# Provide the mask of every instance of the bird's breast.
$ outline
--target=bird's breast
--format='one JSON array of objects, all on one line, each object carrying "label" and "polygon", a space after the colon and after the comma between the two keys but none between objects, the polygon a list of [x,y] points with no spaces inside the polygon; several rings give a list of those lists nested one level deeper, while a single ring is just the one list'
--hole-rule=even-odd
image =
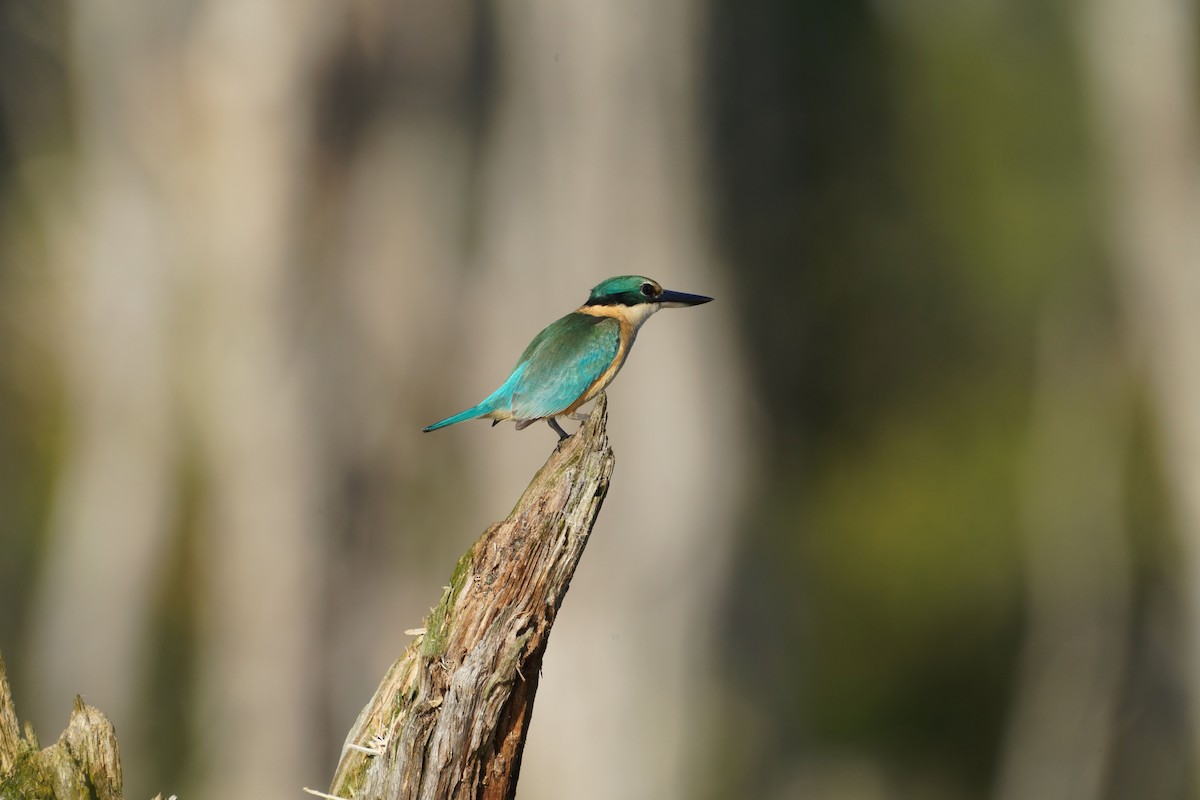
[{"label": "bird's breast", "polygon": [[618,350],[609,366],[591,383],[576,402],[563,413],[571,413],[595,397],[609,385],[623,366],[637,334],[637,326],[628,323],[620,317],[616,317],[620,323],[618,346]]}]

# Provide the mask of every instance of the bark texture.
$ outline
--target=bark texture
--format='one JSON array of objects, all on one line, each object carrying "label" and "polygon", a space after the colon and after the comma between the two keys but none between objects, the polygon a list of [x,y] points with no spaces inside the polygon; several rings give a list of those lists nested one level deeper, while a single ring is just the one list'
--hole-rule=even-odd
[{"label": "bark texture", "polygon": [[2,658],[0,658],[0,798],[19,798],[23,800],[120,800],[122,793],[122,773],[114,727],[104,715],[77,696],[67,729],[52,746],[41,748],[31,726],[27,725],[24,735],[20,731]]},{"label": "bark texture", "polygon": [[369,798],[487,798],[513,798],[543,655],[550,631],[606,495],[615,460],[606,435],[606,400],[602,394],[589,418],[577,434],[562,443],[536,475],[507,519],[491,526],[460,559],[440,603],[431,612],[417,638],[391,668],[349,734],[329,793],[337,797],[365,800]]}]

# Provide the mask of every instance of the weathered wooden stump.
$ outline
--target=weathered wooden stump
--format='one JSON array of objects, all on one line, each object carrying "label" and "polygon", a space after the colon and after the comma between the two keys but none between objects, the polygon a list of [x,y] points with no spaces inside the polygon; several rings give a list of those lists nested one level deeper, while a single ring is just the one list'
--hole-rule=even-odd
[{"label": "weathered wooden stump", "polygon": [[542,661],[549,634],[607,492],[615,460],[606,435],[606,401],[603,394],[580,431],[562,443],[531,482],[507,519],[490,527],[460,559],[444,595],[404,654],[390,669],[349,734],[328,795],[356,800],[436,800],[513,798]]}]

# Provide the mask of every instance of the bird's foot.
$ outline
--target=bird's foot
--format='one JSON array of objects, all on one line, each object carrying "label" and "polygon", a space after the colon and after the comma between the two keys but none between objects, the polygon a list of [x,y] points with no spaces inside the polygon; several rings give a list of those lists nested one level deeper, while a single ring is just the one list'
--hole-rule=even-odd
[{"label": "bird's foot", "polygon": [[559,446],[570,436],[565,431],[558,423],[556,418],[551,417],[546,420],[550,426],[559,436]]}]

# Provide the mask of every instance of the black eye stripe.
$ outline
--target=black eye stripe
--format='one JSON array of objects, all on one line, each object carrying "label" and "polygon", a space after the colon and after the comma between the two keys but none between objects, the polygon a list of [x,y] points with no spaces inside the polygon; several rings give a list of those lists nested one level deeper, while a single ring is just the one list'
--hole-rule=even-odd
[{"label": "black eye stripe", "polygon": [[627,306],[635,306],[648,301],[655,302],[661,297],[663,290],[657,284],[650,282],[644,282],[635,289],[625,289],[619,292],[608,294],[591,294],[584,305],[593,307],[622,305]]}]

